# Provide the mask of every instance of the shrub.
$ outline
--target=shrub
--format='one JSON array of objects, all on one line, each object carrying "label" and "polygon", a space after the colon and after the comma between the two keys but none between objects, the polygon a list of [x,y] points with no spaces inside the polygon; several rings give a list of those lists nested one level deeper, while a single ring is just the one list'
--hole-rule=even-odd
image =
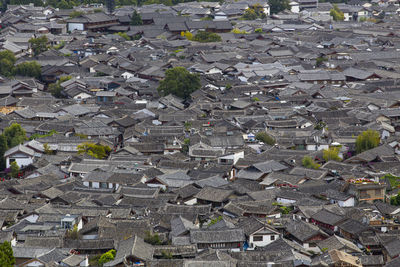
[{"label": "shrub", "polygon": [[78,154],[82,154],[85,153],[88,155],[98,159],[102,159],[106,158],[111,151],[111,149],[110,147],[99,144],[96,144],[88,142],[85,142],[77,146],[78,152]]},{"label": "shrub", "polygon": [[333,7],[334,8],[330,10],[330,14],[333,18],[334,21],[343,21],[344,19],[344,13],[340,10],[336,4],[334,4]]},{"label": "shrub", "polygon": [[213,42],[218,42],[222,41],[222,38],[218,34],[210,32],[204,31],[198,31],[196,35],[193,36],[192,40],[195,41],[204,43]]},{"label": "shrub", "polygon": [[146,237],[144,239],[145,242],[150,244],[153,245],[161,245],[162,243],[162,242],[158,234],[157,233],[153,235],[149,232],[151,231],[146,231]]},{"label": "shrub", "polygon": [[319,169],[320,165],[321,164],[316,163],[310,156],[306,156],[305,157],[304,156],[302,160],[302,164],[305,168],[314,169]]},{"label": "shrub", "polygon": [[165,78],[159,83],[159,87],[157,88],[158,92],[162,95],[167,95],[172,94],[176,96],[180,97],[184,99],[189,99],[191,94],[195,91],[201,88],[200,78],[197,74],[193,74],[183,67],[177,67],[166,70],[165,74]]},{"label": "shrub", "polygon": [[324,149],[323,152],[323,158],[326,162],[330,160],[339,161],[343,160],[339,157],[339,155],[340,147],[331,147],[328,149]]},{"label": "shrub", "polygon": [[110,250],[101,255],[99,261],[98,259],[98,263],[101,267],[102,266],[106,263],[110,261],[114,260],[116,253],[117,252],[113,249]]},{"label": "shrub", "polygon": [[118,35],[128,41],[131,40],[131,39],[126,32],[119,32],[115,34]]},{"label": "shrub", "polygon": [[10,267],[15,266],[16,261],[14,255],[13,257],[13,252],[12,247],[10,242],[6,241],[5,242],[0,244],[0,265],[3,267]]},{"label": "shrub", "polygon": [[255,138],[261,142],[262,142],[269,145],[275,145],[275,139],[265,132],[260,132],[256,134]]},{"label": "shrub", "polygon": [[328,59],[324,57],[319,57],[317,58],[316,59],[316,66],[319,67],[321,66],[323,62],[328,61]]},{"label": "shrub", "polygon": [[233,28],[231,32],[235,34],[247,34],[249,33],[244,30],[241,30],[237,28]]},{"label": "shrub", "polygon": [[380,142],[380,135],[377,131],[369,129],[369,130],[364,131],[357,137],[356,142],[356,152],[359,153],[363,152],[370,149],[374,148],[378,146]]}]

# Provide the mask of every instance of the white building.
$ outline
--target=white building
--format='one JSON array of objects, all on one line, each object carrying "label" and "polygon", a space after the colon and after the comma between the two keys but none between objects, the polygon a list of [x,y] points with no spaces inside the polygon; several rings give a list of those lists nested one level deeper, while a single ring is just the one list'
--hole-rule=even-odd
[{"label": "white building", "polygon": [[263,247],[273,242],[279,238],[279,232],[274,229],[271,227],[266,226],[262,226],[255,231],[249,235],[248,239],[249,247],[253,249],[256,247]]},{"label": "white building", "polygon": [[300,7],[299,3],[295,1],[291,1],[289,4],[291,9],[291,12],[295,13],[299,13],[300,11]]},{"label": "white building", "polygon": [[16,162],[19,167],[21,168],[29,165],[33,163],[34,156],[35,154],[34,150],[31,149],[22,145],[18,145],[10,149],[5,152],[4,156],[6,160],[6,168],[10,168],[12,162]]}]

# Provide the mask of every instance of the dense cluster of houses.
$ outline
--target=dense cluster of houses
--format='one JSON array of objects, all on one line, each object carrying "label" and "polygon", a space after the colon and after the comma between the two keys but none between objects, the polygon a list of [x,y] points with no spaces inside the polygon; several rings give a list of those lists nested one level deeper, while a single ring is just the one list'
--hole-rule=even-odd
[{"label": "dense cluster of houses", "polygon": [[[73,10],[58,10],[50,7],[10,6],[1,18],[0,48],[15,53],[18,63],[34,60],[41,65],[41,78],[18,77],[0,77],[0,130],[18,122],[31,138],[3,153],[7,169],[15,162],[20,167],[18,178],[4,179],[5,173],[0,173],[0,242],[11,242],[17,266],[96,266],[100,255],[114,249],[117,255],[103,266],[224,266],[228,267],[261,266],[400,266],[400,207],[390,204],[390,198],[399,194],[400,174],[400,27],[397,1],[352,1],[338,5],[345,15],[345,22],[333,22],[329,14],[333,4],[309,0],[290,1],[291,10],[271,15],[268,2],[248,1],[183,3],[173,6],[151,5],[138,8],[143,25],[129,25],[135,7],[120,7],[112,15],[89,7],[76,8],[82,15],[70,17]],[[202,86],[187,100],[172,95],[162,96],[156,90],[167,69],[179,66],[199,75]],[[357,154],[355,147],[357,136],[367,130],[377,131],[381,143],[376,147]],[[83,141],[112,148],[106,158],[100,159],[77,153]],[[200,43],[188,40],[184,32],[196,33],[201,30],[214,32],[221,36],[222,42]],[[249,21],[238,19],[246,9],[258,3],[263,7],[268,18]],[[29,39],[47,35],[49,50],[33,57]],[[338,148],[340,161],[324,160],[324,150]],[[47,86],[56,82],[62,89],[60,99],[50,95]],[[321,167],[312,169],[302,165],[305,157],[313,159]],[[274,142],[263,143],[255,137],[265,131]]]}]

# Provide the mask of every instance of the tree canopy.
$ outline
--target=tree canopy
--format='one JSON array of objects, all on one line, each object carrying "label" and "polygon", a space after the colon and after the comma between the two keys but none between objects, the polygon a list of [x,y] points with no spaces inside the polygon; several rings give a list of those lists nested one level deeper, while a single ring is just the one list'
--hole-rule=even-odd
[{"label": "tree canopy", "polygon": [[16,61],[16,59],[14,55],[11,51],[5,50],[0,52],[0,74],[8,77],[13,75],[13,68]]},{"label": "tree canopy", "polygon": [[39,64],[35,61],[32,61],[28,62],[24,62],[19,64],[15,66],[14,72],[16,75],[32,77],[39,79],[41,76],[41,65]]},{"label": "tree canopy", "polygon": [[270,6],[270,13],[272,14],[276,14],[285,10],[290,9],[289,0],[269,0],[268,2]]},{"label": "tree canopy", "polygon": [[135,9],[133,13],[132,12],[131,20],[130,24],[133,25],[142,25],[143,23],[141,16]]},{"label": "tree canopy", "polygon": [[10,166],[10,176],[13,178],[17,178],[19,173],[20,168],[17,163],[16,161],[15,161],[11,163]]},{"label": "tree canopy", "polygon": [[12,125],[8,127],[3,130],[3,135],[5,136],[7,143],[8,148],[11,148],[16,146],[22,143],[27,140],[26,133],[26,132],[21,126],[21,125],[17,123],[13,123]]},{"label": "tree canopy", "polygon": [[5,152],[10,148],[11,148],[27,140],[25,131],[19,124],[15,123],[8,127],[7,127],[3,130],[3,134],[0,135],[0,170],[3,170],[6,166],[4,157],[3,157]]},{"label": "tree canopy", "polygon": [[14,66],[16,62],[16,58],[12,52],[8,50],[5,50],[0,52],[0,75],[7,76],[5,77],[10,77],[14,75],[27,76],[31,77],[40,78],[41,74],[41,66],[35,61],[24,62]]},{"label": "tree canopy", "polygon": [[316,163],[310,156],[306,156],[305,157],[304,156],[302,160],[302,164],[305,168],[314,169],[319,169],[320,165],[321,164]]},{"label": "tree canopy", "polygon": [[258,140],[266,144],[271,145],[271,146],[275,144],[275,139],[265,132],[258,132],[255,137]]},{"label": "tree canopy", "polygon": [[191,73],[183,67],[177,67],[166,70],[164,80],[161,81],[157,90],[162,95],[167,95],[172,94],[181,98],[186,99],[190,98],[191,93],[201,88],[200,77],[196,74]]},{"label": "tree canopy", "polygon": [[210,32],[204,31],[199,31],[193,36],[192,41],[194,41],[203,43],[214,42],[219,42],[223,39],[218,34]]},{"label": "tree canopy", "polygon": [[331,160],[335,161],[339,161],[343,160],[339,157],[339,153],[340,149],[339,147],[331,147],[327,149],[324,149],[323,152],[323,158],[326,162]]},{"label": "tree canopy", "polygon": [[100,260],[99,258],[98,264],[101,266],[110,261],[114,260],[116,253],[117,252],[113,249],[110,250],[101,255]]},{"label": "tree canopy", "polygon": [[110,147],[99,144],[92,143],[88,142],[85,142],[77,146],[78,152],[78,154],[82,154],[86,153],[88,155],[98,159],[102,159],[106,158],[111,151],[111,149]]},{"label": "tree canopy", "polygon": [[255,4],[250,7],[246,9],[242,17],[243,19],[248,20],[254,20],[258,18],[260,18],[262,19],[266,17],[266,15],[264,12],[264,8],[259,4]]},{"label": "tree canopy", "polygon": [[52,83],[48,85],[48,90],[54,97],[59,98],[63,98],[64,96],[62,92],[63,92],[63,88],[61,85],[62,83],[71,79],[73,77],[71,76],[62,76],[56,83]]},{"label": "tree canopy", "polygon": [[13,249],[12,251],[11,243],[7,241],[4,241],[6,242],[0,244],[0,266],[5,267],[10,267],[14,266],[16,262],[14,257],[13,254]]},{"label": "tree canopy", "polygon": [[340,10],[336,4],[334,4],[333,7],[334,8],[330,10],[330,14],[333,18],[334,21],[343,21],[344,19],[344,13]]},{"label": "tree canopy", "polygon": [[47,50],[47,44],[48,40],[47,36],[43,35],[43,36],[36,38],[31,38],[29,41],[30,44],[34,55],[36,56],[43,52]]},{"label": "tree canopy", "polygon": [[356,152],[359,153],[363,152],[370,149],[374,148],[378,146],[380,142],[380,135],[377,131],[369,129],[369,130],[364,131],[357,137],[356,142]]}]

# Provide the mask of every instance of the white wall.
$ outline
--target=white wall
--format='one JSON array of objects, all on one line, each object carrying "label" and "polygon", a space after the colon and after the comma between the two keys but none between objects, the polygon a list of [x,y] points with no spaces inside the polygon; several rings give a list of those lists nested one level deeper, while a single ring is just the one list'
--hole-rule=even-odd
[{"label": "white wall", "polygon": [[97,234],[94,234],[90,235],[82,235],[82,239],[87,240],[89,240],[98,239],[98,235]]},{"label": "white wall", "polygon": [[31,267],[35,267],[44,266],[42,262],[35,260],[31,262],[24,266]]},{"label": "white wall", "polygon": [[81,262],[79,266],[86,266],[84,267],[89,266],[89,263],[88,258],[87,256],[85,260]]},{"label": "white wall", "polygon": [[297,4],[298,5],[293,4],[292,6],[291,4],[291,12],[295,13],[299,13],[300,11],[299,5]]},{"label": "white wall", "polygon": [[278,197],[277,200],[278,203],[283,204],[291,204],[296,202],[296,200],[293,200],[281,198]]},{"label": "white wall", "polygon": [[74,95],[74,99],[79,100],[83,99],[87,99],[91,97],[92,97],[92,96],[86,93],[81,93],[79,94],[75,96]]},{"label": "white wall", "polygon": [[326,144],[322,145],[318,145],[318,146],[314,144],[310,144],[306,146],[306,150],[309,151],[318,151],[326,149],[329,149],[329,145]]},{"label": "white wall", "polygon": [[356,198],[352,197],[350,198],[345,201],[338,201],[338,205],[341,207],[354,207],[355,203],[355,199]]},{"label": "white wall", "polygon": [[11,155],[12,156],[6,158],[6,168],[9,168],[10,166],[10,159],[15,159],[15,160],[19,167],[26,166],[27,166],[33,163],[33,158],[28,156],[25,154],[19,153],[18,153]]},{"label": "white wall", "polygon": [[78,231],[82,229],[83,225],[83,221],[84,220],[80,219],[77,225],[77,227]]},{"label": "white wall", "polygon": [[193,205],[197,204],[197,199],[195,198],[192,199],[185,202],[183,203],[186,205]]},{"label": "white wall", "polygon": [[36,222],[39,217],[37,214],[32,214],[30,215],[24,219],[28,221],[31,223],[36,223]]},{"label": "white wall", "polygon": [[[264,235],[262,241],[254,241],[254,235],[250,235],[249,238],[249,243],[251,247],[263,247],[273,242],[279,238],[279,235],[273,234],[269,235]],[[271,240],[271,236],[273,236],[276,238],[273,240]]]},{"label": "white wall", "polygon": [[321,251],[318,246],[315,245],[315,247],[310,247],[309,243],[303,243],[303,247],[304,249],[312,251],[316,253],[320,253]]},{"label": "white wall", "polygon": [[81,23],[68,23],[68,31],[72,31],[77,30],[83,31],[84,29],[84,25]]}]

